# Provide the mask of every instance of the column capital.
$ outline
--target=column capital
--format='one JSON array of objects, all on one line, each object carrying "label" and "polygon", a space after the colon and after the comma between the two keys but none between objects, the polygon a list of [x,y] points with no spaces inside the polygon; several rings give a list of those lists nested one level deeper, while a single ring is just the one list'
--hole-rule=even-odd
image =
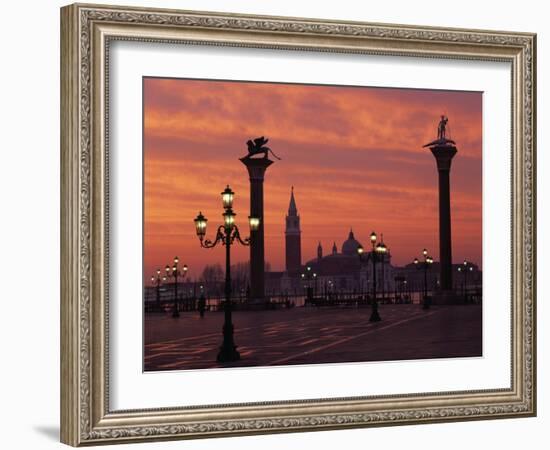
[{"label": "column capital", "polygon": [[249,175],[250,181],[263,181],[266,169],[275,162],[267,158],[251,158],[247,156],[239,159],[247,168]]},{"label": "column capital", "polygon": [[430,147],[430,149],[435,158],[437,163],[437,167],[439,171],[445,170],[450,171],[452,159],[457,152],[457,148],[453,145],[447,145],[437,145]]}]

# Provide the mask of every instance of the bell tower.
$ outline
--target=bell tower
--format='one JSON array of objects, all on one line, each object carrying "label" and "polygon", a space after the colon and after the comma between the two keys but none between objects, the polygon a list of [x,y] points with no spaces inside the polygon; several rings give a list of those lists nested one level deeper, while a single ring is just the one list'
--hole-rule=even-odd
[{"label": "bell tower", "polygon": [[301,241],[300,218],[298,214],[294,194],[293,188],[292,186],[288,213],[286,217],[285,239],[286,251],[286,271],[290,272],[295,271],[299,271],[301,267]]}]

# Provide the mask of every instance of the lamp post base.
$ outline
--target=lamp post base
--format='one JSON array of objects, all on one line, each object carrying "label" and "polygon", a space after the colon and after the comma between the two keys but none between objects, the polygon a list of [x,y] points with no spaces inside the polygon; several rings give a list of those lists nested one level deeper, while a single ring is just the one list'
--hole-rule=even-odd
[{"label": "lamp post base", "polygon": [[425,295],[423,299],[422,309],[426,309],[425,310],[430,308],[431,301],[431,297]]},{"label": "lamp post base", "polygon": [[370,317],[369,320],[371,322],[378,322],[382,320],[378,312],[378,307],[377,303],[374,303],[372,308],[372,312]]},{"label": "lamp post base", "polygon": [[228,345],[228,347],[223,343],[217,356],[217,361],[221,363],[236,361],[240,360],[240,353],[236,350],[236,346],[232,345]]},{"label": "lamp post base", "polygon": [[175,318],[179,318],[180,316],[179,311],[176,309],[175,308],[172,314],[172,317]]}]

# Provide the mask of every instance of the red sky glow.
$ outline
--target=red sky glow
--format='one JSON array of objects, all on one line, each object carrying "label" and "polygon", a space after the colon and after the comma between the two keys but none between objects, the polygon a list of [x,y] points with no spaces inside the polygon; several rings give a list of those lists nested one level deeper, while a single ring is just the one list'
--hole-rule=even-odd
[{"label": "red sky glow", "polygon": [[[384,241],[391,251],[394,265],[406,265],[425,248],[439,261],[437,172],[434,157],[422,145],[435,139],[439,115],[448,114],[451,137],[457,144],[458,152],[454,159],[451,174],[453,261],[459,262],[466,258],[481,266],[482,250],[482,93],[446,91],[176,79],[144,78],[144,274],[147,281],[157,267],[162,268],[176,255],[189,266],[191,279],[198,278],[206,264],[224,263],[223,248],[202,249],[196,236],[193,221],[199,210],[209,219],[209,235],[222,221],[221,192],[228,183],[235,192],[236,222],[247,235],[249,209],[249,182],[246,168],[238,159],[247,153],[246,140],[263,135],[269,138],[269,145],[280,158],[267,170],[264,187],[266,261],[276,270],[284,270],[284,237],[285,217],[292,185],[301,219],[303,262],[315,256],[318,242],[322,243],[325,253],[329,253],[334,240],[339,249],[352,227],[357,239],[366,245],[371,231],[384,234]],[[248,248],[233,246],[233,262],[248,260]]]}]

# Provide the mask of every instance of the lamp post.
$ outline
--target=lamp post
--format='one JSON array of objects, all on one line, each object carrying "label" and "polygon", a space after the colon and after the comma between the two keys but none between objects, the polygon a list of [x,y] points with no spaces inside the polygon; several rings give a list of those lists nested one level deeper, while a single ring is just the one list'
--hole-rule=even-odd
[{"label": "lamp post", "polygon": [[318,294],[317,274],[315,272],[314,274],[314,293],[313,293],[316,298]]},{"label": "lamp post", "polygon": [[380,257],[381,266],[382,290],[381,288],[382,294],[382,302],[385,303],[386,301],[385,269],[386,255],[388,251],[386,246],[383,241],[383,234],[381,234],[381,242],[376,246],[377,252]]},{"label": "lamp post", "polygon": [[332,298],[332,294],[334,289],[334,284],[332,280],[328,280],[328,288],[327,299],[328,299]]},{"label": "lamp post", "polygon": [[187,273],[188,269],[187,265],[184,264],[181,272],[178,267],[179,261],[179,257],[175,256],[173,266],[166,265],[165,269],[167,278],[174,278],[174,301],[173,312],[172,317],[176,318],[180,316],[179,312],[178,295],[178,278],[181,277],[184,279]]},{"label": "lamp post", "polygon": [[370,236],[370,240],[372,247],[372,251],[368,253],[366,257],[364,255],[364,249],[360,244],[357,250],[359,257],[361,263],[368,263],[369,259],[372,263],[373,273],[373,283],[372,290],[373,294],[372,311],[369,321],[374,322],[382,321],[378,311],[377,291],[376,280],[376,265],[380,257],[384,258],[387,248],[381,243],[376,244],[377,236],[375,232],[373,231]]},{"label": "lamp post", "polygon": [[428,255],[427,249],[423,249],[423,253],[424,261],[421,262],[415,257],[413,262],[418,269],[422,269],[424,272],[424,286],[423,305],[423,309],[428,309],[430,306],[428,298],[427,289],[427,273],[429,269],[433,263],[433,258]]},{"label": "lamp post", "polygon": [[166,281],[166,277],[160,277],[161,271],[162,270],[158,269],[157,269],[156,273],[156,277],[155,275],[151,277],[151,281],[152,283],[155,287],[156,295],[156,307],[158,311],[161,311],[160,294],[160,288],[162,281]]},{"label": "lamp post", "polygon": [[315,280],[315,284],[316,284],[317,274],[314,272],[312,272],[312,268],[308,265],[305,272],[300,275],[303,280],[307,280],[307,289],[306,293],[308,301],[309,300],[311,300],[313,296],[312,293],[311,283],[310,283],[312,279]]},{"label": "lamp post", "polygon": [[[207,220],[200,211],[194,221],[197,235],[203,248],[212,248],[221,242],[226,248],[225,292],[224,312],[223,341],[217,356],[217,362],[226,362],[235,361],[240,359],[240,353],[236,350],[236,346],[234,342],[234,327],[232,321],[231,282],[230,265],[231,258],[230,249],[232,244],[236,241],[242,245],[249,246],[251,243],[250,238],[246,238],[242,239],[238,228],[235,224],[235,214],[232,209],[234,193],[228,185],[225,190],[221,193],[224,211],[222,215],[224,219],[224,224],[219,226],[214,240],[205,239],[206,232]],[[260,224],[260,218],[249,216],[249,224],[251,232],[257,231]]]},{"label": "lamp post", "polygon": [[469,272],[473,272],[473,264],[468,261],[465,259],[463,262],[462,266],[458,266],[458,272],[462,272],[463,274],[463,288],[464,300],[466,304],[468,299],[467,294],[467,280],[468,274]]}]

